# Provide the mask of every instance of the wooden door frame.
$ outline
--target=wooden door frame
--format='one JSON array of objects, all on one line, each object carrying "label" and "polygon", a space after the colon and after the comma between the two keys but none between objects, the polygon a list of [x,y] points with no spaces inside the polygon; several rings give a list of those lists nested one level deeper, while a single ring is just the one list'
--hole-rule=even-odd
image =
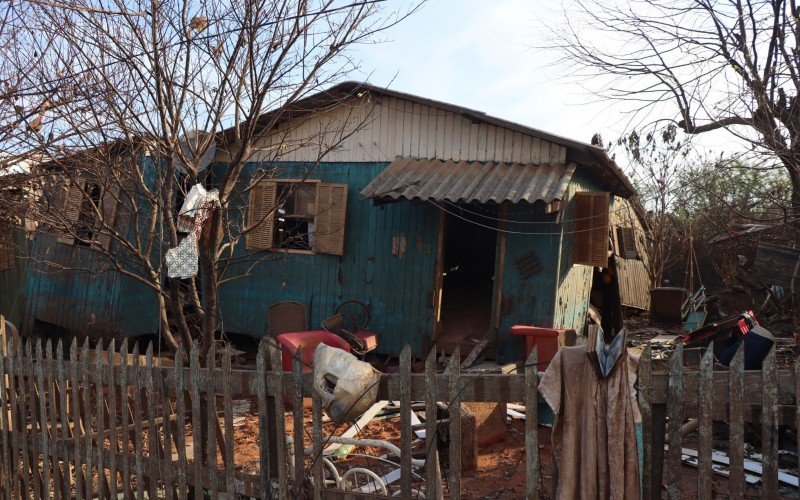
[{"label": "wooden door frame", "polygon": [[500,327],[503,295],[502,294],[504,278],[505,264],[507,241],[507,224],[509,209],[509,202],[504,202],[501,206],[498,215],[499,216],[495,255],[495,277],[493,285],[492,312],[491,310],[490,326],[498,329],[498,338]]},{"label": "wooden door frame", "polygon": [[434,342],[440,337],[442,325],[441,317],[443,280],[444,254],[444,243],[446,219],[446,211],[439,209],[439,219],[437,241],[436,263],[435,267],[434,276],[433,307],[433,329],[432,342]]}]

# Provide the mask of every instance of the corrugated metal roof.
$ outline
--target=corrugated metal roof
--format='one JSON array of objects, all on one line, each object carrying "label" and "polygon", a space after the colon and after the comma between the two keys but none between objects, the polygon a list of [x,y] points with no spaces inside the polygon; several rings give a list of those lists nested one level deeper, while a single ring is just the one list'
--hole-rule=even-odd
[{"label": "corrugated metal roof", "polygon": [[398,158],[361,191],[362,197],[387,200],[412,199],[457,202],[499,203],[506,202],[517,203],[521,201],[551,203],[562,200],[576,167],[574,163],[568,165],[530,164],[513,164],[489,162],[465,161],[458,162],[423,159]]}]

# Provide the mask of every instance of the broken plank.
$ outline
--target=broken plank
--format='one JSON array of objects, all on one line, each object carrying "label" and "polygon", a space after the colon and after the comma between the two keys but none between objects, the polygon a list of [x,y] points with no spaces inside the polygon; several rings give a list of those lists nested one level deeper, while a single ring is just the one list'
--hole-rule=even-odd
[{"label": "broken plank", "polygon": [[[797,487],[800,486],[800,479],[796,476],[790,473],[783,471],[778,471],[778,481],[784,484]],[[743,461],[744,470],[751,473],[759,475],[763,475],[763,465],[755,460],[745,459]],[[731,462],[730,457],[725,452],[717,450],[713,450],[712,455],[712,461],[717,464],[730,466]],[[682,454],[696,459],[699,453],[695,450],[687,448],[682,448]]]},{"label": "broken plank", "polygon": [[[722,464],[714,463],[712,465],[711,471],[716,474],[725,477],[730,477],[730,468]],[[699,469],[699,461],[697,457],[684,453],[682,456],[682,462],[686,465],[688,465]],[[744,479],[747,484],[753,485],[760,482],[760,478],[761,477],[749,474],[744,474]]]},{"label": "broken plank", "polygon": [[[383,408],[389,404],[389,400],[383,400],[375,403],[351,426],[342,433],[339,437],[355,437],[359,431],[371,421]],[[323,454],[333,454],[337,456],[345,456],[353,449],[352,445],[343,445],[336,443],[332,443],[323,450]],[[351,448],[344,448],[346,446]]]}]

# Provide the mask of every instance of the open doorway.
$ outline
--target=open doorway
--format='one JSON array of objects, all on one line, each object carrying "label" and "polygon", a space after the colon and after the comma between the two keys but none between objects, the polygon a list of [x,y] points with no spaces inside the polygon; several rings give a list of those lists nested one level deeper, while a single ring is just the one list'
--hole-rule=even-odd
[{"label": "open doorway", "polygon": [[623,325],[622,308],[620,300],[619,285],[616,270],[611,260],[608,267],[601,269],[595,268],[593,272],[593,279],[590,298],[590,303],[593,310],[590,315],[596,323],[600,318],[600,324],[605,335],[606,342],[610,342],[621,329]]},{"label": "open doorway", "polygon": [[[486,338],[491,326],[492,302],[495,273],[495,260],[497,236],[496,228],[497,212],[487,205],[465,210],[454,209],[445,217],[441,315],[442,326],[437,344],[448,352],[452,352],[459,345],[463,355],[467,355],[475,344]],[[486,216],[475,215],[479,211]]]}]

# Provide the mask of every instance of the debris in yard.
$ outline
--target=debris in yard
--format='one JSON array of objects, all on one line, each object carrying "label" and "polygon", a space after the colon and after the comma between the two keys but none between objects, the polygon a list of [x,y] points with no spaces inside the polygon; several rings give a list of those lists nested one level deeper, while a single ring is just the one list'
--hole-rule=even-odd
[{"label": "debris in yard", "polygon": [[651,292],[651,317],[654,321],[664,323],[679,323],[683,320],[681,308],[686,296],[686,290],[682,288],[672,287],[660,287],[654,288]]},{"label": "debris in yard", "polygon": [[314,388],[321,398],[323,408],[334,421],[339,422],[351,421],[369,409],[375,401],[377,397],[380,372],[368,363],[359,360],[354,356],[346,351],[328,346],[324,344],[319,344],[314,354],[313,370]]},{"label": "debris in yard", "polygon": [[715,356],[719,357],[731,345],[738,340],[748,331],[754,326],[758,324],[752,311],[747,311],[721,321],[712,323],[688,333],[684,335],[683,340],[684,344],[687,348],[700,347],[706,347],[713,339],[715,348]]},{"label": "debris in yard", "polygon": [[[763,473],[763,467],[761,463],[755,460],[749,459],[744,459],[744,469],[746,472],[746,479],[749,484],[753,484],[760,481]],[[730,464],[729,456],[725,452],[717,450],[712,450],[712,461],[715,465],[714,472],[727,477],[728,475],[727,468]],[[784,471],[778,471],[778,481],[789,486],[798,487],[800,484],[797,476]],[[683,462],[697,467],[698,452],[692,449],[682,448]]]},{"label": "debris in yard", "polygon": [[707,316],[706,307],[706,302],[705,287],[701,286],[695,293],[691,295],[685,300],[681,310],[684,321],[683,325],[685,331],[692,331],[704,325]]},{"label": "debris in yard", "polygon": [[507,407],[505,403],[470,402],[466,402],[462,404],[471,413],[475,416],[475,421],[478,447],[482,447],[500,440],[507,433],[506,422]]},{"label": "debris in yard", "polygon": [[775,343],[775,337],[767,330],[759,325],[750,328],[750,331],[730,346],[719,359],[720,363],[728,367],[733,357],[741,345],[744,344],[744,370],[761,370],[763,361]]},{"label": "debris in yard", "polygon": [[[371,406],[364,414],[359,417],[357,421],[342,433],[339,437],[353,437],[365,427],[384,407],[388,405],[389,401],[378,401]],[[338,449],[342,445],[335,443],[325,448],[324,453],[332,453]],[[345,451],[341,454],[345,454],[349,451]]]}]

